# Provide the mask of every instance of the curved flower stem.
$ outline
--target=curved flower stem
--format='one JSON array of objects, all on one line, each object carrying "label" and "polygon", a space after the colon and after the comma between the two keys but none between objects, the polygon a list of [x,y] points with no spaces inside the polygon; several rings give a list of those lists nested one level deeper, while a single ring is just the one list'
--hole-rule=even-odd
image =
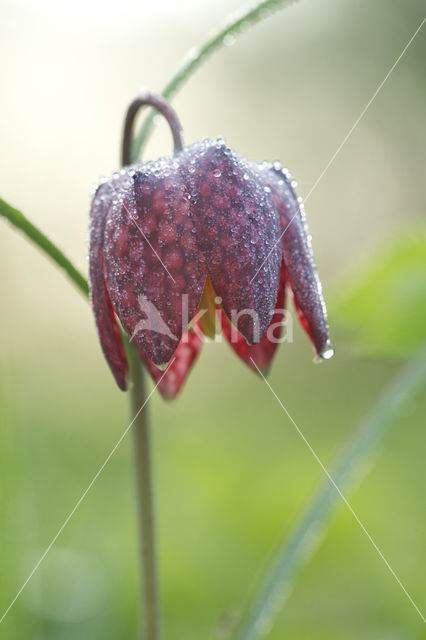
[{"label": "curved flower stem", "polygon": [[55,244],[47,238],[47,236],[28,220],[23,213],[10,205],[0,198],[0,215],[9,220],[14,226],[23,231],[25,235],[48,255],[59,267],[63,269],[85,296],[89,295],[89,287],[85,278],[72,263]]},{"label": "curved flower stem", "polygon": [[139,109],[145,106],[151,106],[162,114],[169,124],[172,133],[174,144],[174,153],[177,153],[183,149],[182,129],[181,125],[175,112],[168,102],[162,97],[149,92],[145,92],[136,97],[129,106],[126,114],[123,134],[122,151],[122,165],[125,166],[132,163],[132,155],[131,151],[134,122],[136,116]]},{"label": "curved flower stem", "polygon": [[[236,631],[232,636],[236,640],[253,640],[265,636],[265,629],[270,629],[274,619],[284,605],[286,599],[291,591],[296,574],[320,544],[327,523],[337,505],[342,501],[334,485],[325,479],[319,487],[272,562],[258,588],[255,592]],[[377,401],[359,427],[354,437],[331,470],[331,476],[341,491],[346,493],[368,468],[366,464],[388,432],[403,408],[425,383],[426,377],[426,345],[423,346],[401,370],[384,390]]]},{"label": "curved flower stem", "polygon": [[130,390],[131,417],[137,416],[133,425],[134,451],[139,522],[140,567],[141,583],[142,639],[147,640],[159,640],[161,636],[161,622],[156,561],[155,533],[151,470],[150,441],[149,422],[143,366],[142,361],[132,344],[129,350],[130,370],[133,384]]},{"label": "curved flower stem", "polygon": [[[191,50],[186,59],[162,91],[162,95],[168,99],[175,95],[188,78],[198,69],[208,56],[226,44],[227,37],[234,38],[238,35],[268,16],[274,11],[284,8],[298,0],[263,0],[250,5],[249,9],[230,16],[226,22],[225,26],[220,29],[197,50]],[[148,115],[139,132],[132,142],[132,150],[131,154],[132,162],[137,161],[150,133],[154,123],[155,111]]]}]

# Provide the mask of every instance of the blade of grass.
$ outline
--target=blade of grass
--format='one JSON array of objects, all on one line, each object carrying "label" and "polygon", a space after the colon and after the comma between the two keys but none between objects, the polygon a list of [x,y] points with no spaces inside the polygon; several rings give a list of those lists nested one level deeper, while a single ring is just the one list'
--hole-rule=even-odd
[{"label": "blade of grass", "polygon": [[[203,45],[187,58],[163,90],[163,96],[168,99],[175,94],[185,82],[207,58],[211,53],[220,48],[225,44],[227,36],[235,36],[268,16],[274,11],[285,7],[298,0],[262,0],[236,15],[231,15],[224,26]],[[63,269],[82,292],[88,297],[89,289],[87,281],[60,249],[19,211],[0,198],[0,214],[19,229],[51,258],[59,266]],[[151,112],[146,119],[144,124],[132,143],[132,156],[133,162],[137,159],[154,123],[154,112]]]},{"label": "blade of grass", "polygon": [[[208,56],[225,45],[227,37],[235,37],[268,16],[273,12],[285,8],[298,0],[263,0],[250,5],[248,9],[238,11],[237,15],[233,14],[225,21],[225,25],[212,36],[198,49],[190,51],[184,61],[162,91],[162,96],[168,99],[174,96],[191,75],[198,69]],[[154,123],[155,112],[151,111],[145,120],[139,132],[135,137],[132,144],[132,157],[133,163],[137,161],[150,133]]]},{"label": "blade of grass", "polygon": [[[263,636],[271,627],[276,616],[282,608],[300,569],[319,546],[326,525],[341,498],[333,485],[325,479],[320,485],[299,520],[293,528],[275,557],[245,611],[236,631],[232,636],[236,640],[254,640]],[[338,459],[331,471],[331,476],[341,491],[346,492],[366,471],[366,464],[389,431],[404,406],[419,390],[426,380],[426,344],[402,369],[385,389],[369,413],[361,423],[353,439]]]},{"label": "blade of grass", "polygon": [[[227,36],[235,36],[268,16],[274,11],[285,7],[298,0],[263,0],[250,6],[247,10],[239,12],[237,16],[231,15],[224,26],[184,62],[163,90],[163,96],[168,99],[175,94],[185,82],[206,59],[209,55],[225,44]],[[6,218],[16,227],[22,230],[25,234],[29,238],[54,260],[68,275],[83,293],[87,296],[89,292],[87,280],[83,276],[57,246],[51,241],[19,211],[0,198],[0,214]],[[132,154],[133,162],[137,159],[153,125],[155,114],[153,110],[146,119],[144,124],[132,144]]]},{"label": "blade of grass", "polygon": [[60,267],[64,270],[74,283],[87,298],[89,293],[89,287],[87,281],[81,273],[55,244],[51,240],[32,223],[28,219],[24,214],[0,198],[0,215],[6,218],[13,225],[20,230],[55,262]]}]

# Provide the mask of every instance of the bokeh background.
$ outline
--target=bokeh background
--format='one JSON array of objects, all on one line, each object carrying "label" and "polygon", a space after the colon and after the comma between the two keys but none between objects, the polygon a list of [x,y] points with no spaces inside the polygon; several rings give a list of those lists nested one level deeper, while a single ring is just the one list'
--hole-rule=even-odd
[{"label": "bokeh background", "polygon": [[[325,464],[333,460],[390,378],[415,349],[425,333],[425,84],[426,30],[424,26],[309,199],[307,213],[328,307],[336,357],[325,365],[313,365],[310,342],[296,326],[293,343],[280,347],[269,381]],[[128,102],[142,88],[160,91],[185,53],[242,4],[240,0],[73,1],[0,0],[0,195],[40,225],[86,273],[88,196],[95,181],[118,167],[122,115]],[[167,639],[219,638],[241,609],[266,564],[321,479],[320,468],[266,386],[238,361],[226,344],[207,344],[180,398],[168,405],[155,394],[151,402],[161,577]],[[1,342],[0,347],[0,613],[5,609],[127,425],[127,397],[117,390],[100,351],[88,303],[46,258],[4,222],[0,223]],[[208,60],[174,100],[188,141],[222,134],[235,149],[253,159],[281,159],[298,179],[300,195],[306,195],[424,16],[423,1],[305,0],[267,19]],[[131,438],[125,440],[1,626],[2,639],[136,638],[137,573]],[[300,574],[269,639],[424,639],[424,624],[343,504],[334,515],[320,548]],[[372,469],[350,499],[353,506],[420,608],[425,597],[424,426],[426,398],[413,399],[382,447]],[[158,126],[145,154],[147,158],[170,152],[171,144],[165,125]]]}]

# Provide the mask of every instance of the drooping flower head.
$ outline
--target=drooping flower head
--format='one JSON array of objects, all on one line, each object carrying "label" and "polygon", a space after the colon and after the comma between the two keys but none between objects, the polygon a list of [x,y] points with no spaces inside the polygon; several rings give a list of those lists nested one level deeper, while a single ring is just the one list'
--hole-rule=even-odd
[{"label": "drooping flower head", "polygon": [[[94,194],[91,211],[89,267],[92,303],[103,352],[120,388],[126,390],[128,367],[117,319],[137,348],[144,363],[166,398],[176,395],[201,348],[204,334],[212,338],[220,326],[235,352],[254,370],[266,373],[280,339],[285,313],[286,291],[291,290],[299,319],[320,357],[327,359],[334,353],[328,339],[325,307],[307,230],[303,208],[289,173],[278,164],[250,162],[230,149],[222,138],[205,140],[183,148],[178,120],[168,104],[157,96],[146,94],[131,104],[126,122],[124,153],[125,168],[100,184]],[[174,157],[129,165],[129,141],[134,115],[143,104],[153,104],[169,120],[175,143]]]}]

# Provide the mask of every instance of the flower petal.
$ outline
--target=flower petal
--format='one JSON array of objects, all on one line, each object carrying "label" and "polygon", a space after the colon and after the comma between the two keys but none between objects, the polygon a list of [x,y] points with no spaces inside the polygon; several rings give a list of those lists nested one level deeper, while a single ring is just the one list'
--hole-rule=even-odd
[{"label": "flower petal", "polygon": [[154,381],[158,386],[158,390],[165,399],[173,399],[179,392],[188,374],[198,355],[203,342],[198,325],[194,330],[186,329],[182,336],[178,346],[173,355],[172,359],[165,372],[160,371],[153,363],[143,356],[143,360]]},{"label": "flower petal", "polygon": [[112,198],[110,190],[106,184],[102,184],[96,191],[91,207],[89,266],[90,295],[97,328],[103,352],[120,389],[125,390],[127,386],[128,365],[119,330],[105,284],[103,251],[104,249],[103,240],[106,216],[112,204]]},{"label": "flower petal", "polygon": [[282,331],[283,322],[285,319],[285,298],[286,272],[284,266],[282,266],[277,299],[274,312],[268,328],[258,344],[250,346],[236,328],[232,326],[224,313],[220,311],[223,331],[230,345],[240,358],[251,368],[257,373],[259,373],[258,368],[266,376],[268,372],[275,352],[279,344]]},{"label": "flower petal", "polygon": [[145,356],[156,365],[162,365],[170,360],[188,323],[196,313],[206,278],[206,269],[195,239],[194,225],[189,215],[189,203],[186,190],[175,163],[170,159],[135,166],[129,170],[130,182],[127,188],[118,190],[116,204],[108,216],[105,236],[107,285],[114,308],[125,329]]},{"label": "flower petal", "polygon": [[247,341],[252,344],[258,342],[268,326],[277,295],[281,257],[279,217],[273,204],[269,188],[263,184],[244,158],[238,156],[220,140],[207,140],[186,148],[178,157],[182,172],[189,185],[190,198],[190,211],[197,233],[197,241],[206,259],[207,268],[216,294],[220,297],[225,312]]},{"label": "flower petal", "polygon": [[315,264],[310,239],[307,229],[303,204],[299,200],[293,188],[288,172],[274,165],[260,164],[258,169],[266,184],[271,188],[274,202],[281,219],[283,259],[287,270],[288,278],[295,300],[298,313],[304,327],[311,339],[319,356],[324,357],[330,357],[331,347],[328,337],[328,332],[326,310],[322,294],[322,289]]}]

